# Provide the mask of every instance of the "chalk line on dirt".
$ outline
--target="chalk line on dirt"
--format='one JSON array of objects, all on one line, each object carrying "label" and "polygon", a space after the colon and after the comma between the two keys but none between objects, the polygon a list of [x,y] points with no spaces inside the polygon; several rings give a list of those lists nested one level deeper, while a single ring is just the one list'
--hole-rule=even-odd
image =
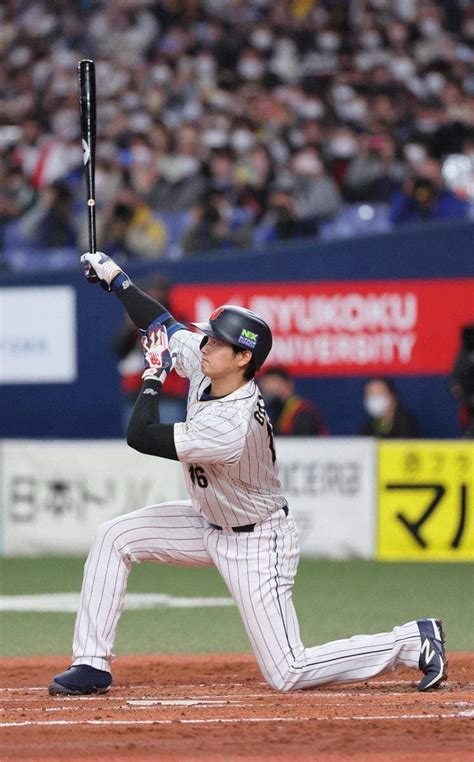
[{"label": "chalk line on dirt", "polygon": [[121,725],[154,725],[189,724],[262,723],[289,722],[329,722],[340,721],[344,722],[357,721],[361,722],[368,721],[430,720],[470,718],[474,716],[474,710],[445,713],[415,714],[385,715],[372,715],[309,717],[255,717],[241,718],[237,717],[225,718],[187,719],[112,720],[94,720],[90,719],[78,720],[33,720],[6,722],[1,722],[0,727],[9,728],[30,726],[65,726],[88,725],[110,726]]}]

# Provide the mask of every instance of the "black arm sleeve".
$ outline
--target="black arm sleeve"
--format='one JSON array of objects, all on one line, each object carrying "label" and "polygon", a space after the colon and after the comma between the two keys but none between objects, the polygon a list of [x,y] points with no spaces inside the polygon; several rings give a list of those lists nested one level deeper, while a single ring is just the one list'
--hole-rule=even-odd
[{"label": "black arm sleeve", "polygon": [[178,460],[174,439],[174,424],[164,424],[159,422],[159,401],[162,387],[161,383],[154,380],[145,380],[133,410],[128,427],[127,436],[127,442],[129,446],[142,453],[174,460]]},{"label": "black arm sleeve", "polygon": [[115,293],[124,306],[128,314],[133,322],[138,328],[145,329],[157,318],[161,316],[166,316],[161,322],[167,328],[169,336],[171,326],[180,326],[180,324],[173,318],[165,307],[149,295],[144,292],[128,280],[126,280],[117,288],[113,289]]}]

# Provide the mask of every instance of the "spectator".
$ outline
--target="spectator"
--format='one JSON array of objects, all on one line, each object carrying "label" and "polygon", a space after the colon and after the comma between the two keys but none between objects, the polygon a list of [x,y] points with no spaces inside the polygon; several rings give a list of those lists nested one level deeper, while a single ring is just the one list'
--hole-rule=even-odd
[{"label": "spectator", "polygon": [[22,170],[19,166],[7,166],[0,167],[1,176],[0,189],[0,224],[6,224],[15,220],[21,216],[34,205],[37,197],[37,193],[25,176]]},{"label": "spectator", "polygon": [[157,177],[147,197],[147,202],[153,209],[170,212],[180,212],[189,210],[203,199],[206,191],[207,183],[201,169],[201,165],[196,157],[182,154],[171,154],[159,161]]},{"label": "spectator", "polygon": [[[142,385],[142,375],[144,368],[140,333],[127,315],[124,322],[112,343],[112,350],[117,358],[122,402],[122,420],[125,433],[132,410]],[[164,423],[171,423],[184,419],[186,405],[187,381],[172,371],[167,380],[166,390],[162,394],[160,398],[160,420]],[[165,277],[158,275],[143,283],[143,290],[169,309],[172,290],[170,283]],[[180,318],[180,322],[187,322]]]},{"label": "spectator", "polygon": [[402,189],[393,195],[390,208],[390,220],[395,223],[403,223],[421,220],[438,220],[465,217],[468,212],[468,204],[445,187],[442,179],[440,163],[434,159],[427,159],[418,169],[417,173],[408,177],[405,182]]},{"label": "spectator", "polygon": [[67,184],[61,181],[57,181],[44,189],[43,193],[38,196],[36,202],[21,219],[21,233],[25,242],[38,247],[72,247],[76,245],[77,239],[77,232],[73,220],[73,195]]},{"label": "spectator", "polygon": [[160,257],[166,242],[166,231],[164,226],[159,220],[154,218],[150,208],[131,193],[122,192],[121,196],[109,212],[100,217],[100,224],[98,224],[98,238],[102,249],[111,252],[116,259],[121,262],[134,257],[139,256],[145,259],[156,259]]},{"label": "spectator", "polygon": [[474,323],[462,327],[461,336],[461,345],[454,362],[450,378],[450,387],[452,395],[459,403],[459,417],[463,438],[474,438]]},{"label": "spectator", "polygon": [[380,438],[415,438],[420,436],[418,424],[414,415],[399,402],[398,392],[394,383],[390,378],[375,377],[368,380],[364,388],[364,407],[370,417],[361,430],[362,435]]},{"label": "spectator", "polygon": [[245,246],[251,243],[253,227],[251,217],[243,214],[239,217],[234,213],[227,199],[219,194],[211,194],[205,201],[193,210],[193,219],[183,238],[183,248],[186,253],[204,253],[228,248]]},{"label": "spectator", "polygon": [[349,164],[344,179],[344,196],[350,201],[364,201],[385,202],[389,201],[395,191],[399,189],[404,178],[404,169],[402,163],[396,160],[394,140],[389,136],[383,135],[370,135],[360,140],[360,149]]},{"label": "spectator", "polygon": [[310,401],[296,395],[294,381],[290,373],[281,367],[273,367],[263,372],[258,379],[258,384],[262,392],[269,417],[272,423],[275,434],[285,436],[322,436],[328,433],[325,425],[319,413]]},{"label": "spectator", "polygon": [[[474,96],[471,71],[474,21],[470,4],[460,0],[393,3],[371,0],[356,3],[237,2],[152,3],[142,0],[91,4],[85,15],[82,3],[46,3],[36,0],[25,3],[3,0],[1,22],[4,53],[0,158],[5,167],[20,167],[28,185],[47,199],[52,182],[62,181],[74,192],[82,167],[77,110],[70,97],[76,86],[76,62],[89,51],[96,56],[100,98],[98,159],[107,159],[115,180],[96,200],[108,214],[130,189],[153,213],[168,215],[169,226],[181,237],[184,226],[175,226],[175,219],[200,206],[212,191],[224,192],[230,206],[231,232],[240,227],[242,217],[259,226],[266,219],[270,240],[317,233],[319,221],[333,218],[341,209],[340,189],[348,201],[386,202],[393,189],[392,221],[445,219],[464,215],[466,205],[441,184],[439,173],[420,176],[424,156],[442,163],[449,154],[460,154],[471,137]],[[292,175],[293,186],[275,201],[281,175]],[[20,222],[31,204],[7,205]],[[176,255],[176,236],[170,235],[162,254]],[[71,208],[74,229],[83,215],[83,205]],[[212,158],[213,151],[229,152],[217,168]],[[396,188],[403,176],[409,176],[402,191]],[[130,254],[142,256],[140,248]],[[214,244],[221,247],[220,234]]]},{"label": "spectator", "polygon": [[341,206],[341,199],[339,191],[335,182],[327,173],[316,149],[308,145],[294,154],[291,164],[292,173],[294,178],[293,194],[297,218],[308,224],[313,223],[315,232],[319,222],[328,220],[336,216]]},{"label": "spectator", "polygon": [[274,241],[286,240],[294,238],[314,235],[317,229],[316,224],[312,218],[308,221],[300,220],[297,214],[295,202],[291,189],[291,183],[276,181],[274,190],[270,193],[268,208],[256,230],[254,239],[256,244],[266,243]]}]

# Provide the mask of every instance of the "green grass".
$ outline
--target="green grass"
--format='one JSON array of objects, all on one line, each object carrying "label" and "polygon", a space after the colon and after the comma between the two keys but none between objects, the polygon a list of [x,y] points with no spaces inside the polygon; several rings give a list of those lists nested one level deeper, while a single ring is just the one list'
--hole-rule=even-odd
[{"label": "green grass", "polygon": [[[384,631],[399,623],[433,614],[445,620],[449,650],[474,650],[474,566],[467,564],[378,563],[357,560],[344,562],[305,559],[301,563],[295,586],[294,602],[299,616],[304,643],[311,645],[358,633]],[[235,608],[196,609],[163,609],[125,612],[120,620],[116,653],[130,653],[249,651],[250,647],[238,614]],[[6,613],[0,614],[0,654],[6,655],[69,654],[74,620],[73,614]],[[0,558],[0,595],[79,591],[82,575],[83,559],[73,558]],[[228,596],[227,590],[215,569],[189,569],[157,564],[145,564],[132,569],[128,590],[132,592],[165,592],[173,595]]]}]

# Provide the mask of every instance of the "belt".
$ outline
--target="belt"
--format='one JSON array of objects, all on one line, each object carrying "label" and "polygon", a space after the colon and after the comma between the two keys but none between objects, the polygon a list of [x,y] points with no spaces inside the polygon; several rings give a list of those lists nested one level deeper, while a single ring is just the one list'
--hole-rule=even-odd
[{"label": "belt", "polygon": [[[258,522],[250,524],[232,527],[229,528],[235,533],[249,533],[253,532]],[[211,527],[218,530],[222,530],[223,528],[222,526],[211,523],[210,524]],[[281,507],[287,517],[289,510],[287,504]]]}]

